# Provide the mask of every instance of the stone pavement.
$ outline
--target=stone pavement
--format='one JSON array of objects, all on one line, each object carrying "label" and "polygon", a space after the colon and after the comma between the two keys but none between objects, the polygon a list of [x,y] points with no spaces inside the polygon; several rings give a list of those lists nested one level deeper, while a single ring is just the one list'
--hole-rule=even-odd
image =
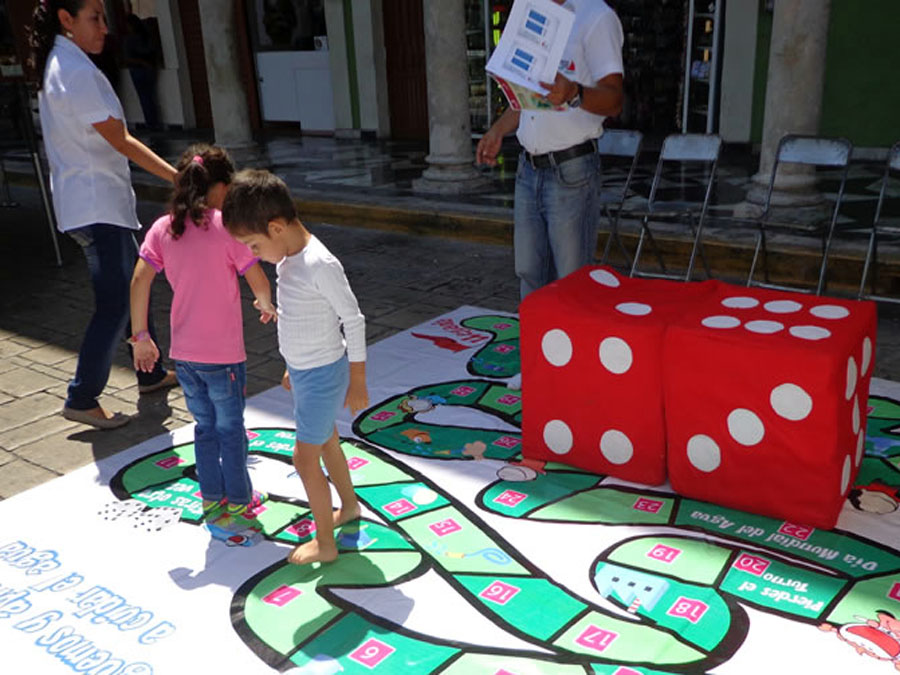
[{"label": "stone pavement", "polygon": [[[466,303],[496,310],[516,311],[518,295],[509,236],[511,172],[509,164],[495,173],[496,191],[454,200],[425,200],[410,193],[409,182],[422,171],[424,150],[417,146],[344,142],[319,139],[297,139],[271,144],[242,164],[264,164],[284,175],[306,209],[302,214],[308,225],[343,262],[367,320],[370,343]],[[17,208],[0,208],[0,250],[5,253],[0,275],[0,500],[192,421],[179,388],[140,397],[123,343],[102,401],[110,409],[137,415],[132,422],[119,430],[99,431],[63,419],[60,414],[67,384],[74,371],[78,348],[93,302],[81,250],[69,239],[61,236],[63,267],[56,266],[38,193],[24,163],[17,176],[13,165],[12,198],[22,204]],[[283,369],[273,327],[260,325],[250,305],[251,294],[244,283],[245,332],[248,354],[248,395],[279,385]],[[900,381],[900,305],[880,305],[875,375]],[[135,171],[141,223],[148,224],[164,210],[165,189],[152,178]],[[153,289],[154,314],[162,336],[167,334],[170,293],[166,282],[158,280]],[[185,142],[176,140],[160,146],[168,158],[178,154]]]}]

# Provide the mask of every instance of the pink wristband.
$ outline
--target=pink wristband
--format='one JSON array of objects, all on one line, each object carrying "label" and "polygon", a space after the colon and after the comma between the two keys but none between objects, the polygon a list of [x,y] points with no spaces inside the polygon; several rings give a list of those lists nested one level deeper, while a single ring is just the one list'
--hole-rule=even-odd
[{"label": "pink wristband", "polygon": [[141,341],[150,340],[151,336],[147,330],[143,330],[134,335],[128,338],[128,343],[135,344]]}]

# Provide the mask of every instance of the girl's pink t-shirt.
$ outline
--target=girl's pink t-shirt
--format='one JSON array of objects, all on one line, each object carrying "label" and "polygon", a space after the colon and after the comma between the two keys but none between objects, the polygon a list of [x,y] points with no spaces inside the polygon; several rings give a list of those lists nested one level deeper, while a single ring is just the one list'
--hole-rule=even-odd
[{"label": "girl's pink t-shirt", "polygon": [[164,271],[173,291],[171,310],[171,340],[170,357],[174,360],[214,364],[240,363],[246,360],[244,344],[240,290],[237,275],[242,275],[258,260],[246,245],[232,238],[224,228],[220,212],[211,208],[207,213],[205,226],[196,226],[190,218],[186,218],[184,234],[175,240],[170,230],[171,215],[162,216],[151,226],[140,249],[140,256],[159,273]]}]

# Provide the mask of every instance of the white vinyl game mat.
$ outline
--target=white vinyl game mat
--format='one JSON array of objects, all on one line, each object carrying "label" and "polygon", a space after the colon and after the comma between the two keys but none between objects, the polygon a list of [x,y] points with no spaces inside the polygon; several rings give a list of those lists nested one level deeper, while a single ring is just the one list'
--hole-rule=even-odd
[{"label": "white vinyl game mat", "polygon": [[517,317],[475,307],[463,307],[371,346],[367,367],[371,408],[338,424],[364,517],[338,530],[340,557],[332,564],[297,567],[285,562],[289,550],[315,532],[301,483],[290,462],[293,441],[290,393],[276,387],[249,400],[246,414],[253,485],[270,493],[264,510],[253,520],[220,513],[203,522],[196,478],[190,425],[0,502],[0,673],[127,675],[207,673],[433,673],[513,675],[572,673],[634,674],[891,673],[900,666],[900,384],[874,379],[870,396],[865,458],[836,530],[815,530],[680,497],[667,488],[631,484],[556,464],[537,465],[521,461],[521,393],[505,385],[519,371]]}]

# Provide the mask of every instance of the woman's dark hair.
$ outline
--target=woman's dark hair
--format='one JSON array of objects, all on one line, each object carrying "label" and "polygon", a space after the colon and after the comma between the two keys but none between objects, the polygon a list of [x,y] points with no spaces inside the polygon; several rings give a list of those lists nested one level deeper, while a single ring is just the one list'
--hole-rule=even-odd
[{"label": "woman's dark hair", "polygon": [[32,71],[37,82],[36,86],[39,91],[42,86],[45,67],[48,56],[53,47],[56,35],[62,31],[58,16],[58,11],[64,8],[71,16],[75,17],[85,4],[86,0],[37,0],[35,8],[32,14],[32,22],[28,34],[28,42],[30,53],[27,64]]},{"label": "woman's dark hair", "polygon": [[206,144],[194,144],[184,151],[176,166],[177,172],[174,183],[175,187],[170,206],[172,217],[170,229],[174,239],[178,239],[185,231],[187,216],[199,227],[206,227],[204,214],[207,209],[206,198],[208,190],[217,183],[230,184],[235,171],[231,158],[224,149]]}]

